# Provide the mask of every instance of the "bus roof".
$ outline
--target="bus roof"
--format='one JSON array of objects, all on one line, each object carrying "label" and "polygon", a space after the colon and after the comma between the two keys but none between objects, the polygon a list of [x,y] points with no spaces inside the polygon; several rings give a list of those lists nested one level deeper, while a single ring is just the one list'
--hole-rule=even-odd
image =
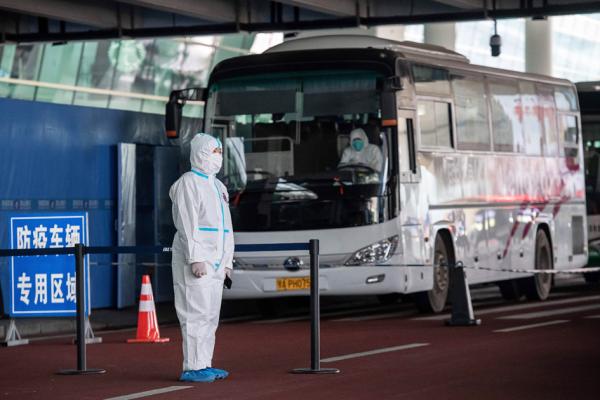
[{"label": "bus roof", "polygon": [[370,48],[391,50],[409,54],[438,57],[439,58],[469,63],[468,58],[461,54],[447,49],[441,46],[405,41],[397,41],[366,35],[328,35],[324,36],[319,36],[289,40],[266,50],[265,53],[288,51],[343,48]]},{"label": "bus roof", "polygon": [[345,49],[370,48],[388,50],[400,53],[409,60],[420,61],[436,65],[469,70],[474,72],[490,74],[500,77],[514,78],[531,80],[560,85],[574,86],[570,81],[549,76],[502,69],[471,64],[468,58],[461,54],[443,47],[429,44],[425,44],[407,41],[397,41],[366,35],[325,35],[289,40],[266,50],[265,53],[274,53],[304,50]]},{"label": "bus roof", "polygon": [[365,35],[328,35],[295,39],[284,42],[267,50],[263,54],[242,56],[224,60],[217,64],[213,70],[209,84],[217,79],[243,73],[280,70],[286,70],[293,66],[298,67],[305,67],[309,64],[317,69],[320,63],[331,66],[332,60],[337,60],[338,66],[340,61],[347,61],[347,65],[353,62],[376,64],[387,69],[391,72],[394,68],[394,58],[401,57],[409,61],[488,75],[496,78],[521,79],[555,85],[575,87],[570,81],[543,75],[501,69],[471,64],[465,56],[440,46],[405,41],[401,42]]}]

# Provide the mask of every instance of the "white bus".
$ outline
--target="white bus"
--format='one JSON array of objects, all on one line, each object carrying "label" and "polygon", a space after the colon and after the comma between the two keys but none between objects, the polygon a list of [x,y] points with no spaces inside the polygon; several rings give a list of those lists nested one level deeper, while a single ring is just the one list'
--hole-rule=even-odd
[{"label": "white bus", "polygon": [[[321,241],[320,283],[323,295],[382,295],[394,293],[414,293],[419,309],[440,312],[447,301],[449,284],[447,268],[440,266],[461,261],[467,266],[490,268],[494,270],[468,270],[469,283],[499,282],[504,296],[546,299],[553,281],[549,274],[526,275],[496,271],[505,268],[561,269],[585,266],[587,257],[585,194],[578,105],[574,86],[567,80],[471,65],[464,56],[440,47],[361,36],[328,36],[288,41],[261,54],[239,57],[220,62],[212,71],[207,90],[202,91],[205,101],[204,131],[220,136],[226,145],[222,179],[229,189],[236,244],[302,243],[314,238]],[[298,251],[237,254],[234,287],[225,293],[227,298],[261,298],[308,294],[308,256]],[[383,160],[380,169],[364,163],[339,164],[351,131],[361,127]],[[167,110],[180,107],[186,92],[174,92]],[[167,121],[173,121],[173,112],[167,112]]]}]

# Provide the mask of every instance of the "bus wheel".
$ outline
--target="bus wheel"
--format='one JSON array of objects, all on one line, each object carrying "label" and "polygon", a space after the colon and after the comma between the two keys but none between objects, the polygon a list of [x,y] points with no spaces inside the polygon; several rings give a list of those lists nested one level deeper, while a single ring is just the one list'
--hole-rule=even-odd
[{"label": "bus wheel", "polygon": [[[552,274],[536,274],[532,277],[529,277],[522,280],[522,289],[527,298],[531,300],[545,300],[548,298],[552,284]],[[535,269],[553,269],[552,253],[549,240],[545,231],[539,228],[536,235],[535,254]]]},{"label": "bus wheel", "polygon": [[437,236],[435,243],[433,274],[433,288],[426,292],[420,292],[415,294],[415,300],[418,310],[425,313],[440,313],[444,308],[448,297],[449,287],[449,273],[447,265],[449,261],[447,248],[442,236]]},{"label": "bus wheel", "polygon": [[498,286],[503,299],[509,301],[519,301],[522,295],[519,285],[518,280],[513,279],[498,282]]}]

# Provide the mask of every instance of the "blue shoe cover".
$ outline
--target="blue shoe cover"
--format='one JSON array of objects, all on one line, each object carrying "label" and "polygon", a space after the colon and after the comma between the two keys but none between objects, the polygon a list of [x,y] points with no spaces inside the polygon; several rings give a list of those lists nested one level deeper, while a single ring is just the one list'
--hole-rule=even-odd
[{"label": "blue shoe cover", "polygon": [[214,368],[210,367],[211,368],[206,368],[205,370],[210,372],[210,373],[214,374],[216,379],[226,379],[224,378],[228,377],[229,373],[228,371],[221,369]]},{"label": "blue shoe cover", "polygon": [[181,375],[179,380],[185,382],[212,382],[216,379],[216,375],[206,370],[208,369],[201,370],[183,371]]}]

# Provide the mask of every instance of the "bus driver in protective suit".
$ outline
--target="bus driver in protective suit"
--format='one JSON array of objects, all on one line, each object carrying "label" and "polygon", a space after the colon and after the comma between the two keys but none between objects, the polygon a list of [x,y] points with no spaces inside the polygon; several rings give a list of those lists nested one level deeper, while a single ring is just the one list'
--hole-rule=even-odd
[{"label": "bus driver in protective suit", "polygon": [[365,132],[362,128],[356,128],[350,134],[350,143],[343,153],[340,161],[338,167],[342,167],[345,165],[363,165],[368,167],[377,172],[381,172],[383,161],[382,153],[378,146],[369,143],[369,140]]},{"label": "bus driver in protective suit", "polygon": [[179,380],[191,382],[212,382],[216,379],[225,379],[228,375],[228,371],[211,367],[225,278],[231,276],[234,245],[227,191],[225,187],[215,176],[222,166],[222,146],[220,141],[206,134],[199,133],[191,140],[191,152],[190,157],[192,169],[181,176],[170,189],[170,195],[173,205],[172,211],[174,223],[177,230],[172,244],[172,266],[175,306],[181,327],[183,342],[183,372]]}]

